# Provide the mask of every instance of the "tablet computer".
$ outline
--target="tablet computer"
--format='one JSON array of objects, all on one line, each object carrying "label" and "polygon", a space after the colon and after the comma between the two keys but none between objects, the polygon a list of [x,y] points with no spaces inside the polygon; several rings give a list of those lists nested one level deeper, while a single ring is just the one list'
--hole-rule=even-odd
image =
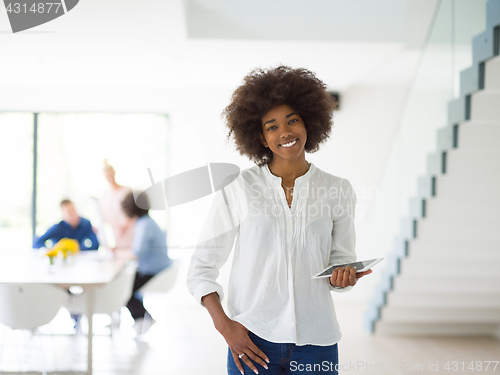
[{"label": "tablet computer", "polygon": [[311,277],[312,279],[316,278],[331,277],[331,276],[336,268],[340,268],[348,266],[352,267],[356,267],[357,271],[355,272],[363,272],[368,270],[378,263],[384,259],[382,258],[378,258],[374,259],[354,262],[350,263],[346,263],[333,265],[328,266],[326,269]]}]

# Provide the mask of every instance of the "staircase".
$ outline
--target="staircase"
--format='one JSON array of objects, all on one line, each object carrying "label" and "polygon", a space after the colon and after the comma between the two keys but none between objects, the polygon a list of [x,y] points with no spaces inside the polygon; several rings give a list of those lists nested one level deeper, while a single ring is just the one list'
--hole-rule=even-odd
[{"label": "staircase", "polygon": [[463,71],[460,77],[460,98],[450,103],[448,109],[448,125],[438,131],[437,152],[427,158],[427,175],[418,179],[418,196],[410,200],[410,217],[402,221],[401,236],[397,238],[394,253],[385,261],[388,265],[388,273],[377,289],[366,316],[367,327],[374,333],[395,335],[494,335],[500,338],[500,55],[500,0],[490,0],[487,4],[487,30],[473,39],[473,66]]}]

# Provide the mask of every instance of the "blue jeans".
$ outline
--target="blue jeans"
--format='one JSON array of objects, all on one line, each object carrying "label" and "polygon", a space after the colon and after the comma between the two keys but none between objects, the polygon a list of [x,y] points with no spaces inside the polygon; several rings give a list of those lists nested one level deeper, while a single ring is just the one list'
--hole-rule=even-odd
[{"label": "blue jeans", "polygon": [[[258,370],[260,375],[291,375],[296,374],[319,375],[338,375],[338,349],[337,344],[326,346],[306,345],[302,346],[298,346],[292,343],[276,343],[270,342],[259,337],[251,332],[249,332],[249,336],[256,346],[264,352],[268,357],[270,361],[268,371],[259,364],[252,361],[255,366]],[[230,349],[228,349],[228,359],[227,363],[228,375],[241,375],[241,374],[235,363]],[[244,374],[256,374],[242,361],[240,361],[244,369]]]}]

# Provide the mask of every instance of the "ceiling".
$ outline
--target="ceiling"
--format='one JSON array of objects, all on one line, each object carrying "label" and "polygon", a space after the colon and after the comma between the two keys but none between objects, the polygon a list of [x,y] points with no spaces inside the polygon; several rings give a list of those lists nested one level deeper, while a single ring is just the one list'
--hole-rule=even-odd
[{"label": "ceiling", "polygon": [[[12,34],[6,12],[0,9],[0,83],[4,88],[117,88],[121,90],[156,90],[171,92],[180,89],[215,88],[232,90],[253,67],[278,65],[305,66],[314,71],[334,90],[344,90],[358,82],[383,64],[401,57],[410,47],[421,46],[436,0],[312,0],[307,2],[292,0],[184,0],[154,0],[138,3],[130,0],[81,0],[75,8],[60,18],[26,31]],[[411,65],[396,65],[394,72],[412,70]],[[0,91],[0,99],[5,98],[5,92]]]},{"label": "ceiling", "polygon": [[380,42],[406,42],[407,1],[395,0],[337,0],[333,1],[317,0],[308,0],[306,4],[303,0],[254,0],[250,1],[240,0],[186,0],[185,6],[187,30],[189,38],[214,39],[273,40],[305,41]]}]

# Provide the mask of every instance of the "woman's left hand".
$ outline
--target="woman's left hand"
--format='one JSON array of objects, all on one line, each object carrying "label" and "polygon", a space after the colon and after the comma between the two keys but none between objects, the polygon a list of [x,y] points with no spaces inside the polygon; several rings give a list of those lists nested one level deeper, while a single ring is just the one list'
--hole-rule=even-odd
[{"label": "woman's left hand", "polygon": [[344,267],[335,269],[330,279],[330,285],[337,287],[341,287],[354,286],[357,282],[358,279],[373,272],[370,270],[357,273],[356,268],[352,268],[349,266]]}]

